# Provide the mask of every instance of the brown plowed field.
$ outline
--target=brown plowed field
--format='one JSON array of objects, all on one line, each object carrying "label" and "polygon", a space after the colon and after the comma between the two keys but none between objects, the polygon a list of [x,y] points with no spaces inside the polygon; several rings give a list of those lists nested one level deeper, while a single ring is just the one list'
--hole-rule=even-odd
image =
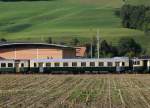
[{"label": "brown plowed field", "polygon": [[136,75],[130,75],[126,74],[118,75],[114,75],[108,74],[110,75],[0,75],[0,108],[150,108],[150,74]]}]

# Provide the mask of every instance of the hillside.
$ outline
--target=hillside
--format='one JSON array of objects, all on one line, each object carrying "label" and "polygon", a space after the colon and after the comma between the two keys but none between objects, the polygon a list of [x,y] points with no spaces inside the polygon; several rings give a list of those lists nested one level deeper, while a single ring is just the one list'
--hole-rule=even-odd
[{"label": "hillside", "polygon": [[[99,28],[100,30],[100,35],[102,39],[106,39],[114,44],[117,44],[117,40],[121,37],[125,37],[125,36],[134,38],[143,45],[146,50],[147,48],[150,54],[150,42],[149,44],[150,37],[146,37],[142,31],[122,28],[120,19],[114,15],[114,10],[121,7],[124,3],[123,0],[75,0],[77,1],[71,0],[54,0],[53,1],[49,1],[27,2],[0,2],[0,37],[5,38],[11,41],[31,41],[38,42],[45,41],[48,37],[52,37],[55,42],[68,42],[74,37],[80,38],[80,41],[84,43],[86,42],[90,42],[92,36],[96,35],[96,29]],[[150,4],[150,1],[146,0],[127,0],[126,3],[137,5],[141,4],[148,5]]]}]

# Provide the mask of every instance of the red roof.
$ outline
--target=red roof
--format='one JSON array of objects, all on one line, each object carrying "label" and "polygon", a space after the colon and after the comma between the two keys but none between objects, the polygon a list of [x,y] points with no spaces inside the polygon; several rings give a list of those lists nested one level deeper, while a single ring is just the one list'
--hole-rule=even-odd
[{"label": "red roof", "polygon": [[9,47],[11,47],[16,46],[14,47],[23,46],[44,46],[51,47],[55,47],[63,49],[74,49],[74,47],[67,46],[63,45],[54,44],[42,43],[26,43],[21,42],[17,43],[2,43],[0,44],[0,48]]},{"label": "red roof", "polygon": [[86,55],[86,47],[75,47],[76,49],[76,56],[79,57],[85,57]]}]

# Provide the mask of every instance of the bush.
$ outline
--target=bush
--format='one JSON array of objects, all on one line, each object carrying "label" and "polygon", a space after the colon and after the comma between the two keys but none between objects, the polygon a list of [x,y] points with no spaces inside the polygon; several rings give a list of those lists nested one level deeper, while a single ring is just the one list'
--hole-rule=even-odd
[{"label": "bush", "polygon": [[128,37],[124,38],[121,38],[119,41],[119,47],[118,45],[119,54],[122,56],[126,56],[124,55],[131,57],[137,56],[141,54],[143,50],[142,49],[141,45],[138,43],[132,38],[126,38]]}]

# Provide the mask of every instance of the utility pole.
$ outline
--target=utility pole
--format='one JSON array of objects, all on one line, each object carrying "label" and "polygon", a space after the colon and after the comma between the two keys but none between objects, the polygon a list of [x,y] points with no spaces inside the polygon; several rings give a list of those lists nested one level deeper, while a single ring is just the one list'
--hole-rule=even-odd
[{"label": "utility pole", "polygon": [[93,58],[93,46],[91,42],[91,58]]},{"label": "utility pole", "polygon": [[97,29],[97,50],[98,56],[97,57],[99,60],[100,56],[100,52],[99,51],[100,47],[100,43],[99,40],[100,42],[99,35],[99,29]]}]

